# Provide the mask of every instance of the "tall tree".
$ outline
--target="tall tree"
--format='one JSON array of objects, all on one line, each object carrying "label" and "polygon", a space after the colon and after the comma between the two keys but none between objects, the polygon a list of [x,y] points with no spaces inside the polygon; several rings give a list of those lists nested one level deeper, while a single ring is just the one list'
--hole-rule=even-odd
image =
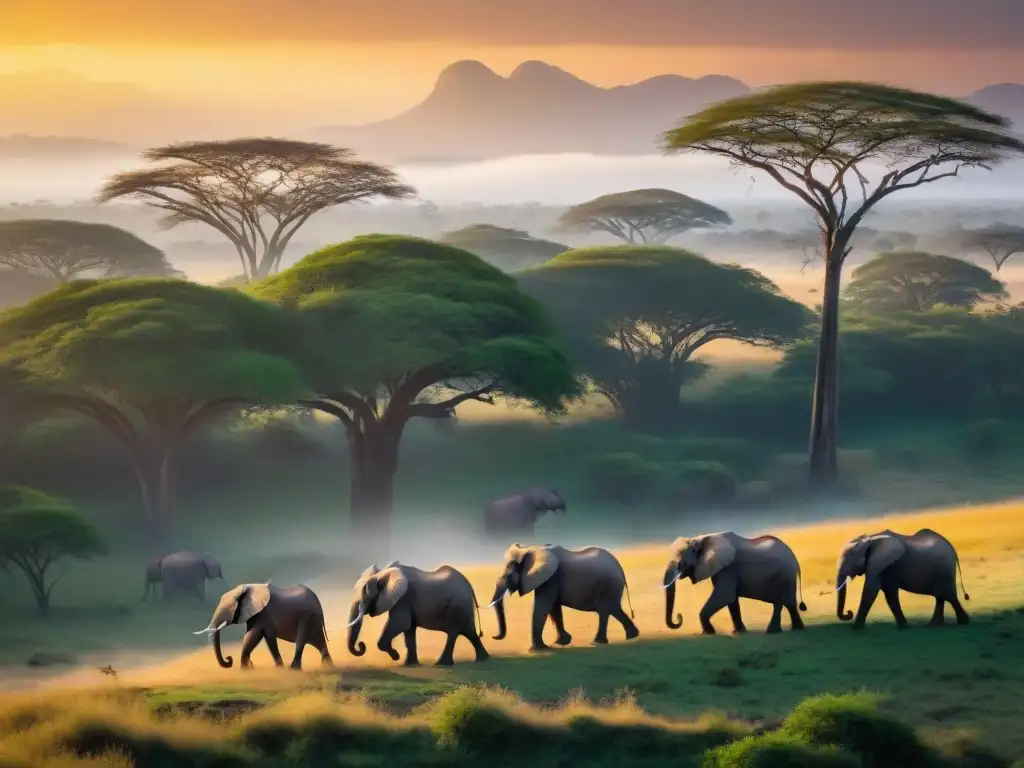
[{"label": "tall tree", "polygon": [[173,522],[173,457],[185,436],[238,405],[292,403],[306,392],[298,369],[290,362],[299,343],[289,314],[235,290],[221,290],[179,280],[139,278],[73,282],[0,316],[0,384],[7,399],[38,410],[70,410],[94,419],[126,447],[141,488],[145,517],[158,543],[169,533]]},{"label": "tall tree", "polygon": [[578,392],[567,358],[554,339],[553,327],[542,305],[519,291],[515,279],[466,251],[419,238],[370,234],[312,253],[288,269],[252,287],[254,294],[298,313],[312,341],[307,376],[317,394],[302,403],[338,418],[346,429],[349,443],[351,523],[358,539],[384,556],[389,545],[394,479],[398,466],[400,441],[406,424],[413,418],[450,418],[459,404],[471,400],[492,403],[497,396],[522,399],[550,412],[562,409],[564,398]]},{"label": "tall tree", "polygon": [[566,232],[604,231],[630,244],[655,244],[664,242],[691,229],[731,224],[732,220],[728,213],[712,205],[680,193],[664,189],[640,189],[604,195],[570,208],[563,213],[559,221],[559,229]]},{"label": "tall tree", "polygon": [[842,269],[856,228],[875,205],[894,193],[955,176],[965,167],[987,168],[1013,154],[1024,152],[1024,141],[1011,134],[1008,120],[957,100],[879,85],[850,82],[817,82],[779,86],[717,104],[693,116],[662,138],[665,152],[702,152],[725,158],[736,165],[760,170],[807,205],[815,213],[821,233],[825,270],[819,351],[813,394],[809,456],[810,480],[817,487],[833,487],[837,479],[838,397],[838,314]]},{"label": "tall tree", "polygon": [[63,283],[90,273],[99,277],[160,276],[184,276],[170,264],[162,251],[123,229],[106,224],[54,219],[20,219],[0,222],[0,264]]},{"label": "tall tree", "polygon": [[158,166],[117,174],[107,181],[98,196],[100,202],[126,198],[137,199],[165,212],[168,226],[189,222],[204,223],[221,233],[235,246],[246,277],[249,281],[267,276],[278,269],[282,257],[294,234],[315,214],[338,205],[365,201],[380,197],[398,199],[415,194],[388,167],[356,159],[349,150],[325,144],[270,138],[244,138],[235,140],[173,144],[147,150],[142,157]]},{"label": "tall tree", "polygon": [[473,224],[460,229],[444,233],[438,242],[464,249],[506,272],[512,272],[536,266],[561,253],[570,249],[567,245],[534,237],[525,231],[500,227],[488,224]]},{"label": "tall tree", "polygon": [[990,272],[967,261],[943,255],[920,252],[896,252],[881,254],[853,270],[851,281],[843,293],[851,304],[869,311],[928,311],[940,305],[972,309],[981,301],[1004,299],[1008,296],[1005,284],[994,278]]},{"label": "tall tree", "polygon": [[626,419],[640,427],[671,426],[679,410],[681,386],[704,370],[692,357],[710,343],[726,338],[760,346],[778,347],[804,334],[813,316],[804,305],[781,295],[777,287],[760,273],[740,266],[719,264],[685,250],[662,246],[620,246],[574,250],[560,255],[540,267],[518,274],[524,290],[547,304],[569,341],[577,363],[594,385]]},{"label": "tall tree", "polygon": [[1024,252],[1024,227],[1001,223],[996,223],[982,228],[962,230],[953,234],[955,241],[960,247],[969,252],[982,252],[988,255],[993,262],[997,273],[1012,256]]}]

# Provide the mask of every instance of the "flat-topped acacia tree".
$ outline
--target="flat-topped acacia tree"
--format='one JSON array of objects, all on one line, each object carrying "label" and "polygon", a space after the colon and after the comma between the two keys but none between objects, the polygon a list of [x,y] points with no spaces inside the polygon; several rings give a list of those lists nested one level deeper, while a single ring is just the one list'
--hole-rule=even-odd
[{"label": "flat-topped acacia tree", "polygon": [[186,435],[229,410],[247,404],[290,404],[307,392],[292,359],[301,343],[290,314],[234,290],[221,290],[175,279],[136,278],[74,282],[0,315],[0,386],[8,406],[50,411],[71,410],[95,420],[126,447],[139,482],[146,520],[157,544],[161,544],[173,525],[173,456]]},{"label": "flat-topped acacia tree", "polygon": [[277,270],[285,250],[296,232],[315,214],[334,206],[381,198],[401,199],[415,194],[389,167],[357,159],[350,150],[326,144],[274,138],[242,138],[234,140],[189,142],[148,149],[142,156],[155,167],[123,172],[110,177],[101,190],[97,200],[136,199],[166,213],[166,223],[171,226],[188,222],[204,223],[219,232],[236,247],[247,282],[267,276]]},{"label": "flat-topped acacia tree", "polygon": [[713,105],[662,136],[666,153],[700,152],[725,158],[733,164],[761,171],[812,209],[820,228],[825,269],[821,324],[811,416],[809,466],[811,485],[829,489],[837,481],[838,375],[838,311],[843,263],[851,251],[851,239],[862,220],[880,201],[895,193],[955,176],[964,168],[987,168],[1013,154],[1024,152],[1024,142],[1011,134],[1008,120],[954,99],[880,85],[854,82],[816,82],[778,86]]},{"label": "flat-topped acacia tree", "polygon": [[580,390],[543,305],[520,291],[515,279],[464,250],[411,236],[366,235],[314,252],[287,269],[249,288],[254,295],[292,311],[300,318],[311,346],[305,374],[316,394],[301,404],[337,417],[345,427],[349,444],[351,521],[353,532],[362,545],[387,555],[400,441],[406,424],[413,418],[450,418],[459,404],[470,400],[491,403],[499,396],[528,402],[548,412],[560,412],[566,399]]}]

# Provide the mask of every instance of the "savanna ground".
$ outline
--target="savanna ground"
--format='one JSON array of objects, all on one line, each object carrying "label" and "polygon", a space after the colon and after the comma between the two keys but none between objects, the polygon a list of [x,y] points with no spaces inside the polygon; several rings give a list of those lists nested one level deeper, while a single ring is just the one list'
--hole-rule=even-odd
[{"label": "savanna ground", "polygon": [[[807,632],[765,636],[768,611],[755,602],[742,605],[749,634],[732,637],[726,611],[715,617],[718,636],[699,636],[696,615],[710,588],[681,584],[677,605],[685,618],[681,631],[664,627],[664,593],[659,585],[667,553],[664,545],[616,549],[626,570],[641,638],[627,644],[613,621],[608,647],[589,646],[597,622],[589,614],[566,612],[572,647],[526,656],[530,599],[508,600],[509,637],[501,642],[488,639],[496,631],[493,613],[483,610],[484,641],[494,658],[475,665],[467,642],[459,641],[454,669],[429,667],[441,650],[442,638],[423,631],[418,637],[423,668],[407,669],[393,663],[372,645],[384,619],[366,619],[362,634],[370,647],[365,657],[353,658],[345,651],[345,624],[352,580],[332,572],[310,581],[324,603],[336,671],[320,671],[315,652],[306,654],[304,673],[276,669],[262,647],[251,673],[219,669],[204,641],[188,634],[206,625],[210,607],[112,607],[107,616],[57,616],[46,627],[33,620],[6,623],[1,632],[4,685],[10,689],[35,685],[35,693],[8,693],[0,712],[0,765],[18,755],[46,755],[55,738],[75,755],[116,746],[121,757],[104,754],[99,765],[157,764],[175,754],[175,765],[233,764],[211,762],[219,750],[262,749],[251,733],[301,730],[313,720],[322,723],[316,755],[334,754],[329,745],[358,736],[364,750],[372,732],[385,726],[425,751],[412,764],[443,764],[443,758],[422,745],[464,737],[464,749],[488,751],[509,718],[539,730],[566,727],[539,764],[561,765],[574,750],[641,739],[636,729],[660,733],[647,756],[689,748],[694,756],[759,727],[774,727],[807,696],[866,692],[881,695],[880,711],[916,726],[924,741],[962,754],[972,739],[1008,759],[1024,757],[1024,735],[1017,727],[1024,676],[1020,665],[1024,628],[1024,505],[1005,504],[820,524],[777,531],[793,547],[802,565]],[[927,525],[950,537],[960,552],[972,619],[968,627],[924,628],[932,601],[908,595],[902,601],[913,628],[898,632],[883,601],[878,600],[863,634],[835,621],[835,597],[819,594],[833,585],[836,552],[855,533],[886,528],[909,532]],[[32,652],[75,652],[86,666],[64,673],[57,665],[34,671],[19,665]],[[499,567],[496,563],[463,568],[485,606]],[[825,708],[825,720],[848,707],[868,718],[872,705],[857,699],[805,704]],[[585,707],[602,704],[592,736],[581,736],[577,720]],[[825,753],[775,765],[828,765]],[[931,764],[892,755],[878,765]],[[117,677],[105,677],[93,667],[110,663],[119,670]],[[463,687],[481,685],[511,692],[516,698]],[[210,718],[239,715],[261,709],[225,726]],[[599,735],[604,722],[620,736]],[[859,583],[854,583],[849,599],[859,600]],[[229,641],[224,652],[237,655],[237,645]],[[560,709],[546,714],[527,705]],[[822,746],[811,738],[807,750]]]}]

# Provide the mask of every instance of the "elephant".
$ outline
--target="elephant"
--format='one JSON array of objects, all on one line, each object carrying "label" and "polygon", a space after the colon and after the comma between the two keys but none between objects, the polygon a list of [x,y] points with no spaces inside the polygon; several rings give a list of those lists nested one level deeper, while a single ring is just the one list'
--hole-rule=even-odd
[{"label": "elephant", "polygon": [[[702,634],[716,634],[710,620],[721,608],[728,608],[736,634],[745,632],[739,601],[741,597],[773,604],[773,613],[766,630],[767,634],[780,633],[783,607],[788,611],[793,631],[805,627],[798,611],[807,611],[802,596],[802,578],[799,563],[791,548],[777,537],[768,535],[752,538],[746,538],[730,531],[702,535],[690,538],[680,537],[672,543],[672,557],[665,571],[663,585],[666,590],[666,625],[674,630],[682,626],[682,616],[677,613],[673,622],[676,581],[688,577],[695,584],[708,578],[712,579],[713,591],[699,613]],[[798,603],[798,585],[801,598]]]},{"label": "elephant", "polygon": [[510,496],[493,501],[487,507],[484,518],[484,527],[487,534],[492,535],[525,534],[532,535],[536,521],[541,514],[548,511],[565,513],[567,508],[565,501],[557,491],[545,488],[535,487]]},{"label": "elephant", "polygon": [[223,579],[221,564],[209,554],[200,554],[189,551],[179,551],[153,560],[146,567],[146,582],[143,601],[147,600],[151,589],[155,595],[157,583],[162,583],[165,601],[177,595],[191,594],[201,601],[205,601],[207,579]]},{"label": "elephant", "polygon": [[[598,628],[593,643],[607,644],[607,626],[610,615],[622,624],[627,640],[638,637],[640,631],[632,620],[634,616],[626,578],[622,566],[612,553],[602,548],[590,547],[579,550],[569,550],[557,545],[535,545],[527,547],[515,542],[506,550],[503,574],[498,579],[490,607],[495,608],[499,633],[492,638],[499,641],[505,638],[507,629],[503,601],[506,596],[516,592],[522,597],[535,591],[531,631],[531,652],[548,649],[542,638],[545,621],[550,617],[558,633],[556,644],[564,646],[572,642],[572,636],[564,629],[562,606],[581,611],[597,612]],[[630,616],[626,615],[621,606],[623,590],[630,604]]]},{"label": "elephant", "polygon": [[[928,626],[941,626],[944,622],[944,605],[948,601],[956,614],[957,625],[969,624],[969,617],[958,599],[957,576],[958,571],[965,601],[971,599],[964,588],[958,555],[951,542],[933,530],[924,528],[911,535],[900,534],[888,529],[874,534],[856,536],[843,546],[838,560],[836,584],[837,600],[837,616],[840,621],[853,621],[853,629],[861,629],[880,590],[883,594],[899,628],[907,628],[908,623],[902,611],[899,599],[899,590],[917,594],[934,596],[936,605]],[[845,609],[847,584],[858,576],[865,576],[865,582],[856,616]]]},{"label": "elephant", "polygon": [[481,641],[482,629],[478,634],[474,617],[479,618],[479,607],[473,587],[465,576],[453,567],[444,565],[430,572],[393,561],[380,570],[373,564],[363,572],[355,586],[357,596],[350,608],[348,650],[353,656],[362,656],[367,648],[358,639],[364,615],[378,616],[388,612],[388,618],[377,644],[378,649],[396,661],[401,657],[391,644],[398,635],[403,634],[407,651],[405,666],[419,665],[415,630],[422,629],[445,632],[448,638],[436,666],[454,665],[453,651],[458,638],[462,636],[468,639],[475,650],[477,663],[490,658]]},{"label": "elephant", "polygon": [[251,655],[261,640],[265,640],[277,667],[283,666],[283,662],[278,646],[278,639],[295,643],[295,652],[291,665],[292,669],[300,670],[304,646],[310,644],[320,652],[322,664],[331,668],[333,663],[328,650],[324,614],[319,598],[311,589],[301,584],[281,588],[266,584],[242,584],[222,595],[208,627],[193,634],[213,634],[213,645],[218,664],[223,668],[232,668],[234,658],[221,656],[220,631],[230,624],[246,623],[246,631],[242,645],[241,668],[252,668]]}]

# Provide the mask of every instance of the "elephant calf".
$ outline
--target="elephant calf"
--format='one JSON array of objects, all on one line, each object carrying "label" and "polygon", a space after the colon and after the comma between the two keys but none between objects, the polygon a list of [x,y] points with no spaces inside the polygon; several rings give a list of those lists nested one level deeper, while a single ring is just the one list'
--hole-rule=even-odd
[{"label": "elephant calf", "polygon": [[524,548],[516,542],[506,551],[504,571],[498,580],[490,607],[495,608],[499,629],[494,639],[501,640],[506,636],[506,621],[503,602],[506,595],[517,592],[521,597],[535,591],[530,651],[548,649],[541,636],[548,616],[552,619],[558,633],[556,644],[564,646],[573,640],[564,627],[562,607],[598,613],[598,628],[593,643],[607,644],[607,629],[609,617],[614,617],[622,624],[627,640],[639,636],[639,631],[632,619],[633,614],[630,601],[630,616],[626,615],[621,606],[623,590],[630,599],[626,577],[619,561],[607,550],[595,547],[578,550],[568,550],[556,545],[536,545]]},{"label": "elephant calf", "polygon": [[[906,628],[908,623],[902,611],[899,598],[899,590],[935,597],[935,607],[929,626],[941,626],[944,622],[944,603],[950,602],[959,625],[969,624],[969,617],[958,599],[957,575],[960,571],[960,586],[966,601],[970,597],[963,588],[962,572],[956,550],[948,540],[931,529],[922,529],[911,535],[904,535],[888,530],[869,535],[859,535],[845,544],[839,556],[836,583],[838,619],[842,621],[853,621],[853,629],[861,629],[880,590],[883,594],[899,628]],[[856,576],[865,576],[865,582],[856,616],[845,610],[847,584]]]},{"label": "elephant calf", "polygon": [[487,535],[492,536],[515,535],[523,534],[532,535],[537,519],[545,512],[560,512],[564,514],[567,509],[565,501],[557,491],[544,488],[532,488],[510,496],[493,501],[487,507],[484,517],[484,528]]},{"label": "elephant calf", "polygon": [[361,576],[355,586],[357,596],[350,609],[348,649],[353,656],[362,656],[367,648],[358,639],[364,615],[378,616],[388,612],[388,618],[376,646],[396,661],[401,657],[391,644],[398,635],[403,634],[407,651],[405,665],[418,665],[416,630],[420,628],[447,633],[446,644],[435,665],[446,666],[454,664],[453,653],[457,639],[461,636],[469,640],[476,653],[476,661],[485,661],[490,656],[481,643],[482,630],[478,633],[474,617],[479,618],[479,607],[472,585],[460,571],[445,565],[433,571],[425,571],[394,561],[381,570],[372,564]]},{"label": "elephant calf", "polygon": [[229,669],[233,664],[232,657],[223,658],[221,650],[220,633],[226,626],[244,622],[247,629],[242,643],[241,664],[242,668],[252,668],[251,655],[261,640],[265,640],[277,667],[283,664],[277,641],[282,640],[296,644],[291,669],[300,669],[304,646],[308,644],[320,651],[323,666],[333,666],[328,649],[323,609],[317,595],[305,585],[296,585],[284,588],[273,587],[269,582],[265,584],[243,584],[224,594],[221,598],[208,627],[194,634],[199,635],[212,633],[214,637],[214,650],[219,666]]},{"label": "elephant calf", "polygon": [[223,579],[221,564],[212,555],[186,551],[179,551],[150,561],[146,569],[146,582],[143,601],[147,600],[151,590],[155,595],[157,583],[162,585],[165,601],[183,595],[191,595],[204,602],[206,593],[206,579]]},{"label": "elephant calf", "polygon": [[[807,611],[802,599],[802,583],[800,566],[795,555],[788,545],[773,535],[749,539],[730,531],[703,535],[691,538],[680,537],[672,545],[672,557],[665,571],[663,585],[666,590],[666,625],[674,630],[682,626],[682,615],[672,618],[677,580],[689,577],[694,584],[710,577],[713,587],[712,593],[700,611],[699,616],[703,634],[716,634],[710,618],[722,608],[728,608],[736,633],[746,632],[741,615],[739,598],[748,598],[772,604],[774,610],[765,633],[781,633],[781,614],[784,607],[789,612],[793,630],[804,629],[804,624],[798,611]],[[798,604],[798,585],[800,586],[801,598]]]}]

